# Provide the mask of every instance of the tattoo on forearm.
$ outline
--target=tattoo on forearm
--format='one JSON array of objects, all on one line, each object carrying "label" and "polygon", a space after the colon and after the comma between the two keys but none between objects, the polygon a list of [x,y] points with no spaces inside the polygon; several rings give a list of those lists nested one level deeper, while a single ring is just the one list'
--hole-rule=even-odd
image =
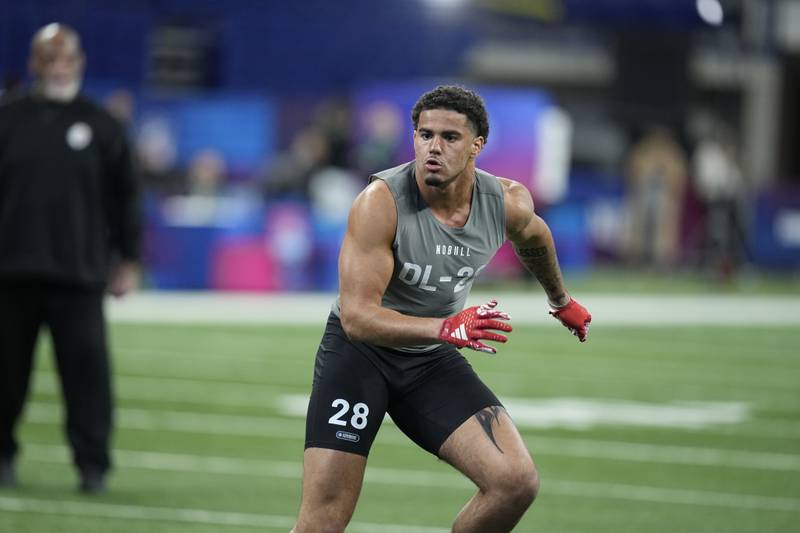
[{"label": "tattoo on forearm", "polygon": [[565,296],[563,288],[563,283],[556,255],[548,252],[547,246],[532,248],[519,248],[515,247],[515,251],[519,259],[528,271],[532,273],[540,283],[547,294],[550,301],[556,302]]},{"label": "tattoo on forearm", "polygon": [[500,407],[496,406],[491,406],[482,410],[475,414],[475,418],[476,418],[490,440],[501,453],[504,453],[497,443],[493,431],[493,424],[497,422],[498,426],[500,422],[499,416],[500,412]]},{"label": "tattoo on forearm", "polygon": [[539,247],[537,248],[516,248],[515,250],[517,254],[520,258],[539,258],[547,255],[547,247]]}]

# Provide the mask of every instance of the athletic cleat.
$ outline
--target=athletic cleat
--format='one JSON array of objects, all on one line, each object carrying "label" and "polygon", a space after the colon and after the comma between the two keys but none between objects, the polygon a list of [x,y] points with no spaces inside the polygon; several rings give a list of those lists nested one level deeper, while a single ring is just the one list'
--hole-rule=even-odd
[{"label": "athletic cleat", "polygon": [[80,476],[79,491],[88,494],[101,494],[106,492],[107,488],[105,474],[97,470],[91,469],[88,469],[81,471]]},{"label": "athletic cleat", "polygon": [[17,486],[17,480],[14,466],[10,460],[0,460],[0,488],[12,488]]}]

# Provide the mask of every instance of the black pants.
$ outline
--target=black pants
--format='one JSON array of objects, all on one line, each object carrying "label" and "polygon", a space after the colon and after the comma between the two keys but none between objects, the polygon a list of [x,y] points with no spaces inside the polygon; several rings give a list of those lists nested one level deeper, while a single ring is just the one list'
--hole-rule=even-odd
[{"label": "black pants", "polygon": [[42,281],[0,280],[0,458],[13,459],[19,449],[15,439],[15,431],[29,388],[35,344],[41,326],[46,325],[51,333],[66,409],[66,434],[73,452],[73,461],[79,470],[93,469],[104,472],[110,468],[109,445],[112,422],[112,401],[109,362],[103,304],[103,293],[102,289]]}]

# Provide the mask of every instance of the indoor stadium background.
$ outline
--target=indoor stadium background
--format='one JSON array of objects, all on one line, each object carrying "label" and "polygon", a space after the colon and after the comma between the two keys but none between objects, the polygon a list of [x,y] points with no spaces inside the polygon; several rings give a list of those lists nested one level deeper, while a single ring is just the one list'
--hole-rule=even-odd
[{"label": "indoor stadium background", "polygon": [[[800,2],[789,0],[224,0],[0,0],[0,78],[9,93],[26,84],[28,47],[33,31],[52,21],[64,22],[79,30],[87,56],[86,90],[128,125],[144,183],[145,247],[143,290],[121,301],[110,301],[116,398],[115,471],[108,494],[93,498],[77,495],[62,433],[60,393],[48,342],[40,342],[32,395],[21,430],[20,489],[0,492],[0,532],[206,532],[289,531],[299,503],[305,408],[316,347],[337,285],[336,260],[349,205],[370,173],[412,159],[410,109],[419,94],[441,83],[463,83],[483,94],[490,114],[490,136],[478,166],[528,185],[555,238],[568,288],[594,315],[589,343],[579,344],[549,317],[543,292],[505,247],[478,280],[471,302],[495,296],[512,315],[515,331],[496,356],[467,355],[516,420],[542,475],[541,495],[516,530],[526,532],[797,532],[800,515]],[[349,532],[443,532],[471,493],[469,482],[406,439],[387,419],[370,456],[363,493]]]}]

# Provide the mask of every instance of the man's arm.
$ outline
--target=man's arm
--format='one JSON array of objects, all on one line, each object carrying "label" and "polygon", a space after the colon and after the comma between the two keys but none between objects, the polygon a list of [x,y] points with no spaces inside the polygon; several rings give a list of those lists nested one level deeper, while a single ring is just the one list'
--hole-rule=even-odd
[{"label": "man's arm", "polygon": [[447,343],[495,354],[495,349],[484,344],[482,340],[505,342],[507,337],[489,330],[511,331],[511,326],[500,320],[509,320],[508,315],[496,309],[493,301],[481,306],[473,306],[445,319],[409,316],[381,306],[383,295],[394,271],[394,260],[392,247],[397,225],[397,214],[394,199],[384,181],[377,180],[363,191],[356,199],[350,212],[347,229],[339,258],[340,302],[340,315],[343,329],[351,340],[368,342],[385,346],[396,346]]},{"label": "man's arm", "polygon": [[535,213],[533,200],[528,190],[520,184],[500,177],[504,192],[506,215],[506,231],[508,239],[512,242],[516,255],[527,270],[534,275],[544,289],[551,307],[551,314],[558,319],[583,342],[586,338],[588,326],[591,321],[591,315],[567,293],[563,280],[551,232],[544,220]]},{"label": "man's arm", "polygon": [[130,144],[121,126],[115,123],[115,135],[110,150],[110,159],[107,169],[111,186],[110,233],[112,250],[114,254],[114,262],[109,275],[108,292],[117,297],[123,296],[137,287],[140,274],[139,264],[141,252],[142,231],[140,201],[140,186],[137,171],[134,167]]},{"label": "man's arm", "polygon": [[544,220],[535,213],[533,201],[527,189],[518,183],[500,178],[504,189],[506,212],[506,230],[508,238],[513,244],[516,255],[527,270],[533,274],[545,290],[550,304],[557,308],[569,303],[569,296],[564,285],[551,232]]},{"label": "man's arm", "polygon": [[394,199],[384,181],[376,180],[357,197],[350,212],[347,228],[339,258],[340,301],[342,326],[350,339],[390,346],[436,343],[444,319],[411,317],[381,306],[382,297],[391,279],[394,267],[392,247],[397,223],[397,215]]}]

